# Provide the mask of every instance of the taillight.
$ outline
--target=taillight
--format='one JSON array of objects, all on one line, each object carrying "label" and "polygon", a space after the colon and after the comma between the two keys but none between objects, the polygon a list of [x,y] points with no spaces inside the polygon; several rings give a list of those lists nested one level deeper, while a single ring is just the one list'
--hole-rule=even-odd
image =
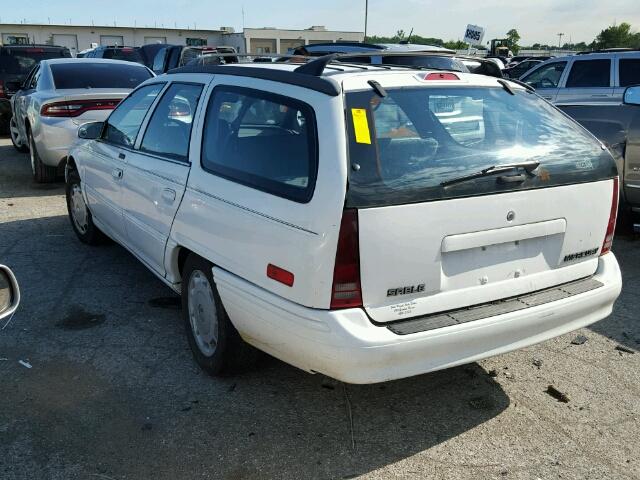
[{"label": "taillight", "polygon": [[359,259],[358,218],[357,210],[348,209],[343,211],[338,241],[334,270],[331,302],[330,309],[362,307],[362,300]]},{"label": "taillight", "polygon": [[459,78],[456,74],[443,72],[438,72],[434,73],[429,73],[425,75],[424,75],[423,79],[426,80],[459,80]]},{"label": "taillight", "polygon": [[619,189],[619,182],[618,177],[614,177],[613,182],[613,190],[612,197],[610,214],[604,241],[599,255],[607,254],[611,249],[614,237],[618,209]]},{"label": "taillight", "polygon": [[95,110],[112,110],[117,106],[120,100],[78,100],[76,101],[67,101],[50,103],[43,106],[40,112],[42,116],[55,117],[76,117],[88,111]]},{"label": "taillight", "polygon": [[4,83],[3,80],[0,80],[0,98],[7,98],[6,92],[4,87]]}]

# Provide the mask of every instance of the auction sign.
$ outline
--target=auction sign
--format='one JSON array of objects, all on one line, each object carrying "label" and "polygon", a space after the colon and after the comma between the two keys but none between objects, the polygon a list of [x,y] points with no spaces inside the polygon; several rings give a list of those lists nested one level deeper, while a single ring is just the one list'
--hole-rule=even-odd
[{"label": "auction sign", "polygon": [[465,32],[464,38],[464,42],[470,45],[481,45],[484,37],[484,28],[479,26],[473,25],[468,25]]}]

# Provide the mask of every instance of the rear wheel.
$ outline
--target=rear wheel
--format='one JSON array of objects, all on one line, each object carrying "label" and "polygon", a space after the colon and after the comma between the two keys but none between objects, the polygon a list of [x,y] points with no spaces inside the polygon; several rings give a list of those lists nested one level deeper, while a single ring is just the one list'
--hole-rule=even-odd
[{"label": "rear wheel", "polygon": [[20,137],[19,131],[17,126],[15,122],[15,117],[12,117],[9,123],[9,129],[11,140],[13,145],[18,151],[23,153],[28,151],[28,147],[26,143]]},{"label": "rear wheel", "polygon": [[243,341],[231,322],[223,306],[212,276],[212,264],[192,253],[186,260],[182,274],[182,315],[190,347],[194,357],[199,366],[209,374],[215,376],[247,366],[255,357],[255,350]]},{"label": "rear wheel", "polygon": [[106,237],[94,224],[91,213],[86,205],[82,191],[82,186],[80,177],[76,169],[69,169],[67,176],[67,180],[65,185],[66,199],[68,212],[72,227],[78,238],[84,243],[91,245],[102,243]]},{"label": "rear wheel", "polygon": [[37,148],[32,134],[30,130],[27,130],[27,134],[29,143],[30,158],[34,180],[38,183],[50,183],[55,181],[57,174],[57,167],[48,166],[43,163],[37,151]]}]

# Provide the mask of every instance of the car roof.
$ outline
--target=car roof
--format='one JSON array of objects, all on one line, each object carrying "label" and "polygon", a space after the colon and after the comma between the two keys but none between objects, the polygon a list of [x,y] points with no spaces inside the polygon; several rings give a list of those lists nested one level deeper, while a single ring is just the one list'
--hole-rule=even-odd
[{"label": "car roof", "polygon": [[[466,87],[473,86],[500,87],[505,81],[514,90],[525,90],[526,87],[506,79],[498,79],[494,77],[461,72],[450,72],[457,76],[455,80],[442,80],[428,81],[423,78],[428,74],[450,73],[428,68],[421,69],[406,67],[385,65],[353,64],[338,62],[328,64],[320,75],[313,73],[314,61],[305,64],[293,63],[249,63],[218,65],[187,66],[169,71],[168,75],[180,75],[180,80],[186,80],[189,76],[184,74],[203,74],[244,76],[305,87],[332,96],[340,95],[341,90],[347,91],[371,89],[369,82],[375,80],[386,86],[392,87],[421,86],[454,86]],[[308,67],[306,71],[298,69],[303,66]]]},{"label": "car roof", "polygon": [[440,52],[455,53],[455,51],[438,46],[431,45],[409,44],[390,44],[384,43],[376,44],[352,42],[340,42],[332,43],[328,42],[324,43],[305,45],[301,45],[296,48],[304,48],[310,52],[318,51],[337,52],[386,52],[404,52],[408,53],[415,52]]}]

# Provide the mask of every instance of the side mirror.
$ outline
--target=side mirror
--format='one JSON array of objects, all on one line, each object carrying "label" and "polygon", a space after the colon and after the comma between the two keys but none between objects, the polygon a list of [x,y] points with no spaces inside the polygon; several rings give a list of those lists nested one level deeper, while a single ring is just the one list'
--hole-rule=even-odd
[{"label": "side mirror", "polygon": [[17,281],[14,275],[10,269],[4,265],[0,265],[0,321],[12,315],[18,307],[20,300],[20,293]]},{"label": "side mirror", "polygon": [[630,105],[640,105],[640,86],[630,86],[625,90],[623,98],[623,103]]},{"label": "side mirror", "polygon": [[104,122],[92,122],[81,125],[78,130],[78,137],[82,139],[86,139],[90,140],[99,138],[101,136],[104,125]]}]

